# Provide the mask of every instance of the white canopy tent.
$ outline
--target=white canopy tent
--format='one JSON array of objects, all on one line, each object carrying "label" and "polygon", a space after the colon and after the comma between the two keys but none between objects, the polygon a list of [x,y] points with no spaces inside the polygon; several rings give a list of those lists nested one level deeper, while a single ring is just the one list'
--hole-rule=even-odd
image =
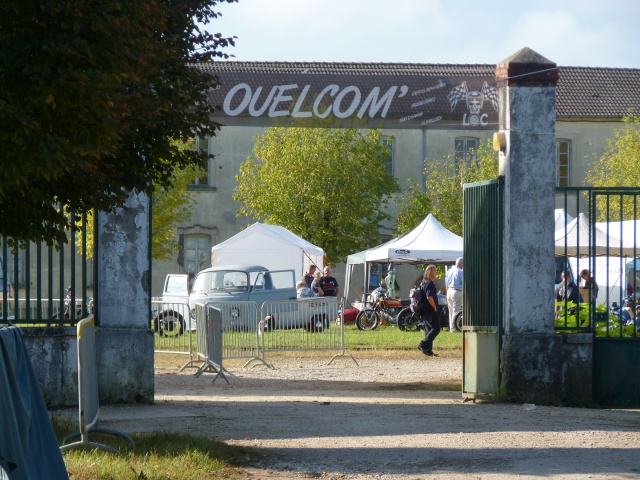
[{"label": "white canopy tent", "polygon": [[347,256],[347,261],[345,279],[345,296],[347,296],[354,264],[363,264],[365,268],[364,283],[363,289],[366,293],[368,287],[368,272],[371,264],[389,264],[454,263],[457,258],[463,256],[463,241],[461,237],[452,233],[439,223],[433,215],[429,214],[415,229],[404,235],[389,241],[379,246]]},{"label": "white canopy tent", "polygon": [[555,209],[555,231],[560,229],[564,229],[565,225],[572,221],[574,217],[566,213],[564,209]]},{"label": "white canopy tent", "polygon": [[[640,244],[640,220],[625,220],[627,221],[611,222],[600,222],[596,223],[596,227],[602,231],[609,234],[611,236],[619,238],[627,245]],[[640,247],[639,250],[635,255],[637,257],[640,253]]]},{"label": "white canopy tent", "polygon": [[[564,226],[555,231],[555,249],[556,255],[561,255],[585,257],[590,256],[591,253],[589,248],[590,240],[590,224],[588,219],[584,213],[578,213],[580,214],[564,227]],[[633,242],[628,243],[611,234],[611,229],[609,235],[596,225],[595,228],[595,256],[603,256],[632,257],[634,254],[634,246]]]},{"label": "white canopy tent", "polygon": [[285,228],[281,226],[270,225],[257,222],[225,241],[212,247],[212,266],[237,265],[261,265],[271,270],[294,269],[297,278],[301,278],[311,264],[315,264],[321,269],[323,265],[325,253],[323,249],[314,245]]},{"label": "white canopy tent", "polygon": [[457,258],[462,256],[463,250],[463,239],[446,228],[430,213],[415,229],[396,240],[367,251],[365,255],[366,263],[408,263],[412,264],[421,263],[453,263]]}]

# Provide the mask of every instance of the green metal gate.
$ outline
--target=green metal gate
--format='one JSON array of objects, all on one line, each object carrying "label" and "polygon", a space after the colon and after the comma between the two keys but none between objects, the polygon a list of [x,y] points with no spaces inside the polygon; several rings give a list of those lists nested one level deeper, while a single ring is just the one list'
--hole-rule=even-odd
[{"label": "green metal gate", "polygon": [[495,180],[464,184],[464,218],[463,222],[464,256],[463,301],[463,396],[469,399],[474,399],[481,394],[498,394],[500,384],[499,351],[500,351],[503,313],[503,241],[504,207],[504,179],[500,178]]},{"label": "green metal gate", "polygon": [[[593,187],[566,187],[556,189],[556,205],[570,215],[577,218],[556,231],[556,239],[560,238],[564,241],[556,242],[556,257],[560,259],[560,264],[574,263],[576,283],[580,281],[577,271],[588,268],[599,287],[599,296],[594,301],[594,291],[582,292],[588,298],[577,306],[575,318],[570,315],[556,319],[556,331],[570,334],[583,332],[593,334],[593,380],[592,399],[598,405],[623,407],[640,405],[640,315],[636,308],[640,301],[640,265],[638,245],[640,238],[640,200],[640,188],[632,187],[599,188]],[[584,226],[576,224],[577,219],[588,225],[588,235],[576,234]],[[629,306],[628,310],[624,308],[615,308],[614,302],[619,307]],[[630,314],[627,318],[623,314],[625,310]]]},{"label": "green metal gate", "polygon": [[[605,246],[609,256],[613,254],[628,259],[622,262],[616,259],[616,264],[624,264],[621,277],[620,287],[630,300],[632,312],[631,319],[625,320],[619,315],[598,316],[593,322],[595,335],[593,361],[593,399],[597,404],[611,406],[640,406],[640,335],[638,329],[640,322],[636,316],[640,287],[635,267],[639,253],[636,248],[640,235],[637,221],[628,219],[638,219],[640,212],[640,189],[634,188],[590,189],[589,216],[591,227],[590,257],[595,257],[598,244],[596,236],[596,221],[605,222],[609,227],[605,230],[608,240]],[[633,275],[628,275],[626,267],[630,263],[633,267]],[[623,222],[627,220],[626,227],[632,226],[631,230],[623,231]],[[610,227],[613,221],[617,227]]]}]

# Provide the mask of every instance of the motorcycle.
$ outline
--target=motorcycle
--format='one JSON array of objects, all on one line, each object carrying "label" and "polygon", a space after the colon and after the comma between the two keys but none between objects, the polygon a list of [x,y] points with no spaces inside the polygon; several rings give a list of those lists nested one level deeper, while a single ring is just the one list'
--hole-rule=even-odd
[{"label": "motorcycle", "polygon": [[67,289],[67,293],[64,302],[64,309],[61,316],[60,312],[53,315],[53,318],[57,320],[63,319],[68,320],[72,318],[72,305],[75,305],[75,320],[79,320],[85,317],[93,308],[93,300],[90,296],[87,303],[83,306],[83,301],[74,295],[71,285]]},{"label": "motorcycle", "polygon": [[372,306],[364,308],[357,314],[355,322],[358,330],[372,330],[382,323],[384,323],[395,326],[398,325],[398,315],[405,307],[399,299],[393,298],[386,295],[386,289],[379,287],[371,293]]},{"label": "motorcycle", "polygon": [[[416,331],[424,329],[424,317],[418,314],[413,313],[410,308],[405,308],[398,314],[397,321],[398,328],[403,331]],[[448,308],[446,302],[446,298],[443,294],[438,294],[439,307],[438,310],[438,316],[441,328],[449,328],[448,313]],[[463,311],[461,310],[454,318],[455,331],[461,332],[463,324]]]},{"label": "motorcycle", "polygon": [[620,325],[614,325],[609,328],[616,329],[620,326],[624,327],[633,325],[638,327],[640,324],[640,315],[635,315],[634,312],[637,314],[636,305],[637,303],[635,295],[630,295],[622,298],[622,306],[618,306],[617,302],[612,302],[609,313],[611,317],[620,319],[619,320]]}]

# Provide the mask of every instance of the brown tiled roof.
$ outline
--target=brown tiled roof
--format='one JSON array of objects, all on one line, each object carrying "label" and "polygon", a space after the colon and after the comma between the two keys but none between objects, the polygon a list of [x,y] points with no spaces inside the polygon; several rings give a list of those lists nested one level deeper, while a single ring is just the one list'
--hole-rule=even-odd
[{"label": "brown tiled roof", "polygon": [[[632,112],[640,115],[640,69],[573,67],[560,67],[557,89],[557,118],[577,119],[582,118],[620,118]],[[479,78],[485,77],[490,84],[494,84],[495,65],[485,64],[411,64],[389,63],[337,63],[315,62],[248,62],[226,61],[197,65],[203,70],[213,73],[220,72],[240,72],[272,74],[342,75],[356,75],[433,76]]]},{"label": "brown tiled roof", "polygon": [[579,117],[613,117],[618,118],[629,114],[631,109],[636,114],[640,114],[640,69],[595,68],[583,67],[559,67],[559,79],[557,89],[557,116],[566,118]]}]

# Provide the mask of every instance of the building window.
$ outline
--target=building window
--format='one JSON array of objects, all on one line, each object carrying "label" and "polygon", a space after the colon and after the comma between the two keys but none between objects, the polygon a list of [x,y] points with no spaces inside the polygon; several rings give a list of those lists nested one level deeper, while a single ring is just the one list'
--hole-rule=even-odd
[{"label": "building window", "polygon": [[381,141],[389,150],[389,154],[387,159],[385,163],[387,174],[394,176],[394,161],[395,157],[394,150],[394,144],[393,137],[383,137]]},{"label": "building window", "polygon": [[477,157],[476,155],[479,145],[479,139],[474,137],[457,137],[455,140],[455,160],[456,164],[460,164],[464,161],[466,162],[475,161]]},{"label": "building window", "polygon": [[569,186],[569,165],[571,154],[571,140],[560,139],[556,141],[556,161],[557,167],[556,182],[556,186],[563,187]]},{"label": "building window", "polygon": [[[210,136],[205,138],[196,138],[196,148],[202,153],[210,154]],[[209,161],[207,161],[207,166],[206,171],[203,176],[195,179],[192,185],[200,187],[208,187],[209,185],[208,171],[209,171]]]},{"label": "building window", "polygon": [[211,253],[210,236],[208,235],[186,235],[184,238],[184,266],[185,272],[196,274],[202,270],[210,266]]}]

